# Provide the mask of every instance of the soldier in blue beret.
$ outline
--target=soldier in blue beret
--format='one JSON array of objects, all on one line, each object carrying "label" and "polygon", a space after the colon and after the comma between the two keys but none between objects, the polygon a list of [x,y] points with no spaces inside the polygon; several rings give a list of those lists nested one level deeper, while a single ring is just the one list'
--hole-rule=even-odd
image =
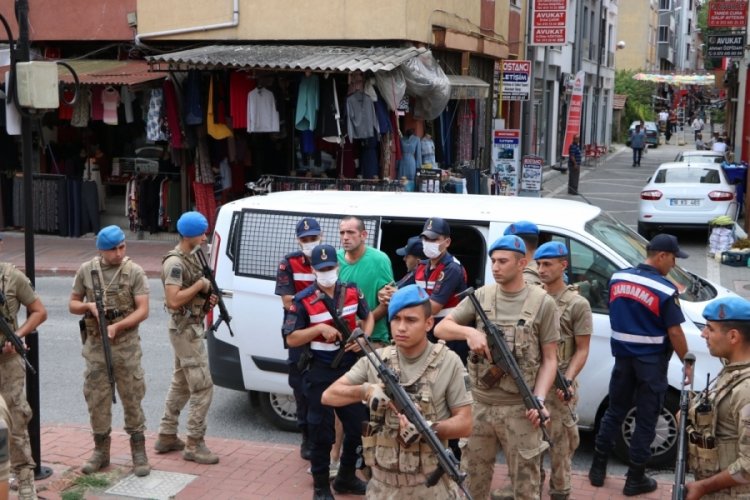
[{"label": "soldier in blue beret", "polygon": [[524,270],[524,280],[529,284],[541,285],[541,281],[539,275],[534,255],[539,243],[539,230],[536,224],[529,221],[522,220],[511,224],[504,230],[504,235],[514,235],[520,237],[524,242],[526,250],[527,266]]},{"label": "soldier in blue beret", "polygon": [[[399,372],[401,381],[417,391],[414,395],[417,401],[431,401],[430,409],[424,415],[443,444],[450,440],[468,436],[471,430],[471,397],[466,389],[463,366],[458,356],[441,342],[436,344],[429,341],[427,335],[433,324],[430,297],[422,287],[412,284],[401,288],[392,295],[388,308],[388,317],[394,344],[377,350],[384,362]],[[419,446],[404,446],[399,436],[414,435],[413,425],[389,405],[376,371],[370,362],[363,358],[323,393],[324,404],[338,407],[365,400],[371,410],[367,436],[363,443],[363,457],[373,473],[367,487],[367,498],[433,498],[437,500],[455,499],[459,496],[455,483],[449,480],[441,480],[433,487],[426,486],[424,479],[434,468],[435,455]]]},{"label": "soldier in blue beret", "polygon": [[706,340],[710,354],[727,361],[719,374],[714,385],[707,394],[699,393],[691,403],[688,413],[688,434],[691,438],[688,446],[688,464],[696,480],[687,484],[686,498],[750,498],[750,301],[735,295],[714,300],[705,307],[703,314],[707,321],[701,335]]}]

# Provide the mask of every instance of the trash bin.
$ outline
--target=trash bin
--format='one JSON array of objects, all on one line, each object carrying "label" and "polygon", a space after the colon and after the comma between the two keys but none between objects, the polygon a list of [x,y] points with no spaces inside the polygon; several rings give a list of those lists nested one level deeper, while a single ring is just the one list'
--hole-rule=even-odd
[{"label": "trash bin", "polygon": [[746,187],[748,166],[746,162],[731,164],[724,161],[722,168],[729,182],[736,185],[736,196],[738,203],[738,216],[741,215],[745,202],[745,191]]}]

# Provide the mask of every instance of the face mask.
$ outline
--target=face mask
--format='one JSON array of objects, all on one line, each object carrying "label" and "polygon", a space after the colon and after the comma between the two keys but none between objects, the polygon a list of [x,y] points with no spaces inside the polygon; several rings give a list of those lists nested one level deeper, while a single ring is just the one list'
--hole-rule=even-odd
[{"label": "face mask", "polygon": [[312,250],[318,245],[320,244],[320,240],[316,240],[316,241],[305,243],[300,243],[301,249],[304,255],[309,258],[311,257]]},{"label": "face mask", "polygon": [[439,257],[441,253],[440,248],[440,243],[436,242],[423,241],[423,252],[427,258],[432,259]]},{"label": "face mask", "polygon": [[316,280],[318,284],[324,287],[330,287],[335,285],[337,281],[338,277],[338,273],[336,269],[325,271],[315,272]]}]

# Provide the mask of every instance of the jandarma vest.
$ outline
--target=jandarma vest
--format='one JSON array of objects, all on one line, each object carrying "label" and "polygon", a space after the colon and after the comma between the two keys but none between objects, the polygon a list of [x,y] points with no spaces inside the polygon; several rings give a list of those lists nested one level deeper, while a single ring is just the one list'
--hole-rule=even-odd
[{"label": "jandarma vest", "polygon": [[[461,268],[464,278],[464,283],[466,280],[466,274],[465,270],[457,259],[449,254],[445,254],[441,260],[435,268],[428,272],[430,264],[430,260],[422,261],[418,264],[414,275],[415,283],[425,289],[428,295],[432,295],[436,282],[440,280],[447,265],[453,264],[457,265]],[[439,312],[435,316],[435,318],[441,318],[446,316],[457,306],[460,300],[455,292]]]},{"label": "jandarma vest", "polygon": [[[133,264],[129,257],[125,257],[119,268],[115,272],[110,283],[105,281],[101,265],[101,257],[97,256],[82,266],[82,277],[85,288],[85,297],[88,302],[95,302],[95,297],[91,275],[92,268],[98,273],[102,289],[106,320],[110,324],[115,324],[135,310],[135,303],[131,286],[131,279]],[[84,318],[87,335],[95,337],[99,335],[97,320],[87,314]],[[122,332],[119,337],[136,329],[132,329],[127,332]]]},{"label": "jandarma vest", "polygon": [[[359,296],[357,286],[352,283],[337,283],[336,292],[332,300],[335,307],[339,307],[341,293],[345,294],[341,315],[349,328],[353,330],[356,326],[356,315],[359,305]],[[334,326],[332,318],[323,300],[317,300],[317,287],[311,286],[306,289],[298,298],[308,315],[310,322],[309,327],[319,324],[326,324]],[[310,348],[315,359],[325,362],[329,362],[333,360],[340,347],[334,343],[329,343],[320,335],[310,343]],[[351,352],[344,355],[350,362],[356,358]]]},{"label": "jandarma vest", "polygon": [[291,269],[293,277],[295,292],[299,293],[300,292],[312,284],[316,280],[311,266],[305,256],[302,252],[294,252],[285,257]]},{"label": "jandarma vest", "polygon": [[[402,474],[431,474],[438,466],[438,461],[435,454],[426,442],[422,439],[407,447],[398,441],[399,425],[398,415],[389,408],[381,415],[371,414],[369,435],[362,438],[363,456],[366,464],[390,472]],[[401,384],[413,400],[425,419],[430,422],[438,422],[438,417],[435,408],[432,387],[438,376],[438,369],[448,350],[441,341],[434,345],[423,366],[413,380],[405,381]],[[382,359],[395,373],[400,378],[401,372],[396,346],[387,346],[382,352]]]},{"label": "jandarma vest", "polygon": [[[543,302],[547,294],[543,288],[535,286],[527,286],[528,294],[522,308],[522,312],[515,324],[498,324],[503,332],[506,343],[513,354],[521,371],[523,379],[530,388],[534,387],[537,373],[541,363],[541,348],[539,338],[533,331],[533,325]],[[482,389],[489,389],[497,385],[501,390],[517,395],[520,391],[510,375],[504,374],[496,384],[488,385],[485,377],[491,368],[491,364],[486,358],[475,355],[470,355],[467,364],[469,376],[473,386]],[[497,284],[492,283],[486,287],[482,302],[482,307],[492,322],[497,316],[497,302],[496,298]]]},{"label": "jandarma vest", "polygon": [[[709,393],[707,411],[699,411],[700,394],[694,399],[688,413],[687,435],[688,439],[688,466],[698,480],[707,478],[727,469],[739,456],[738,443],[737,439],[716,437],[716,428],[719,415],[717,410],[721,401],[732,393],[742,383],[746,389],[750,389],[750,366],[728,372],[722,372],[718,379],[716,387]],[[745,484],[711,494],[706,498],[750,498],[750,484]],[[732,418],[743,418],[738,415],[733,415]]]},{"label": "jandarma vest", "polygon": [[[207,312],[205,307],[207,298],[204,293],[198,293],[189,303],[183,306],[178,310],[166,308],[171,315],[181,317],[189,316],[187,323],[179,318],[175,318],[176,324],[198,324],[202,322]],[[183,289],[191,286],[203,276],[203,272],[198,262],[196,257],[187,255],[176,249],[171,249],[163,258],[162,265],[171,257],[175,257],[179,258],[182,264],[182,273]],[[162,282],[166,277],[162,275]]]},{"label": "jandarma vest", "polygon": [[638,269],[632,268],[614,273],[610,281],[609,307],[611,329],[611,346],[613,355],[628,357],[664,353],[669,346],[666,336],[666,329],[661,318],[662,308],[678,292],[673,284],[666,279],[653,273],[640,272]]}]

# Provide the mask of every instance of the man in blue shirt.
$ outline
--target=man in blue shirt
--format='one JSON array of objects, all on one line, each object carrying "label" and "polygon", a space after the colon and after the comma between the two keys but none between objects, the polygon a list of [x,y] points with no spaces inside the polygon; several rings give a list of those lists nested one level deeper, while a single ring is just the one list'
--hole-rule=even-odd
[{"label": "man in blue shirt", "polygon": [[[646,261],[635,268],[626,269],[613,274],[610,283],[609,301],[611,332],[611,347],[615,362],[609,386],[609,405],[602,419],[595,441],[595,452],[589,475],[591,485],[599,487],[604,483],[608,458],[632,401],[636,403],[636,423],[629,449],[630,466],[623,492],[626,497],[654,491],[657,486],[655,479],[645,476],[645,465],[651,457],[650,446],[655,436],[655,429],[668,387],[667,370],[673,349],[682,360],[687,350],[687,343],[680,324],[685,320],[680,307],[677,288],[665,277],[675,265],[676,259],[689,257],[679,247],[675,236],[660,233],[648,244]],[[693,377],[690,369],[687,376]]]},{"label": "man in blue shirt", "polygon": [[630,138],[630,146],[633,151],[633,167],[640,167],[641,158],[645,145],[645,131],[642,129],[640,124],[635,126],[635,128],[632,132]]},{"label": "man in blue shirt", "polygon": [[580,171],[582,160],[582,153],[580,145],[580,135],[575,135],[568,151],[568,169],[569,173],[568,186],[568,194],[573,195],[578,194],[578,190]]}]

